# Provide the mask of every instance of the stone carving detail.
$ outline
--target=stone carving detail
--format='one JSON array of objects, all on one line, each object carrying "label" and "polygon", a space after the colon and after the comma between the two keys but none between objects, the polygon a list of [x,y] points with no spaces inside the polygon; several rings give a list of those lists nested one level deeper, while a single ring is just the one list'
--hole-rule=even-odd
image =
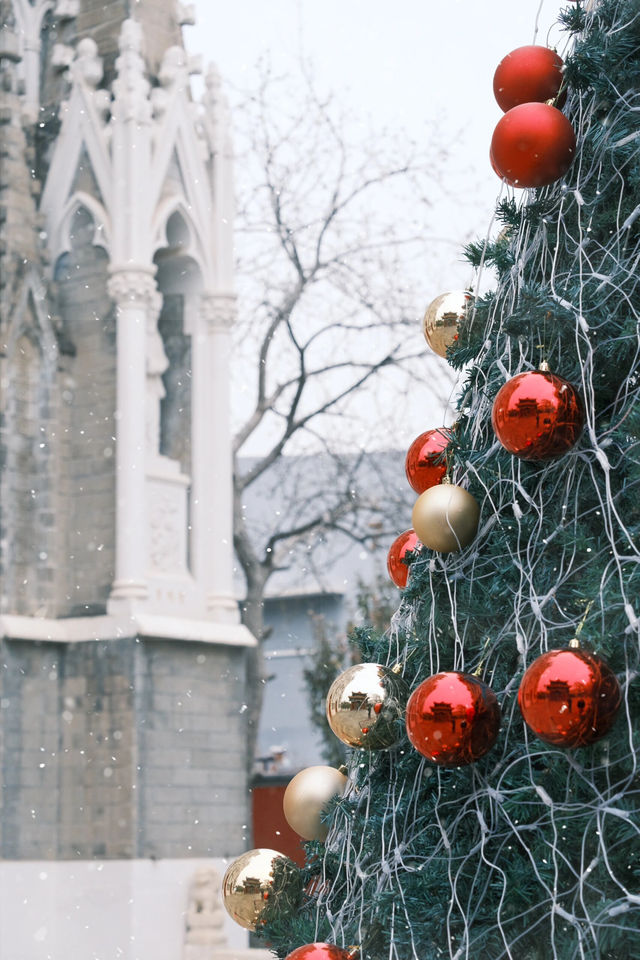
[{"label": "stone carving detail", "polygon": [[162,339],[158,330],[156,313],[150,313],[147,318],[146,372],[147,376],[146,394],[147,398],[146,427],[146,450],[152,456],[158,456],[160,440],[160,425],[161,401],[166,393],[162,378],[169,365]]},{"label": "stone carving detail", "polygon": [[219,156],[227,155],[231,156],[232,152],[229,138],[230,124],[230,112],[228,102],[224,93],[221,76],[215,64],[210,64],[205,75],[205,89],[202,100],[205,116],[205,123],[213,152]]},{"label": "stone carving detail", "polygon": [[214,63],[210,63],[205,76],[205,93],[203,99],[205,106],[214,113],[219,104],[227,106],[222,89],[222,82],[219,70]]},{"label": "stone carving detail", "polygon": [[183,48],[179,46],[172,46],[165,51],[158,75],[160,85],[152,90],[150,96],[154,118],[159,121],[167,111],[172,93],[189,91],[189,75],[202,72],[201,58],[197,56],[188,56]]},{"label": "stone carving detail", "polygon": [[224,914],[219,895],[220,879],[214,868],[202,868],[197,870],[190,885],[188,905],[186,915],[185,947],[182,960],[213,960],[214,951],[225,947],[227,943],[223,930]]},{"label": "stone carving detail", "polygon": [[145,76],[145,66],[142,54],[142,26],[137,22],[128,18],[122,25],[119,44],[120,54],[116,61],[117,77],[113,84],[114,99],[113,106],[113,120],[124,121],[134,121],[138,123],[150,123],[152,111],[149,96],[150,85]]},{"label": "stone carving detail", "polygon": [[181,515],[178,502],[169,492],[161,493],[154,491],[151,500],[151,511],[149,529],[149,550],[152,569],[156,572],[165,574],[177,572],[183,565],[183,559],[179,555],[179,545],[184,541],[184,534],[181,528]]},{"label": "stone carving detail", "polygon": [[94,91],[103,76],[103,69],[102,60],[98,55],[98,49],[97,45],[93,39],[88,37],[81,40],[78,44],[76,50],[76,57],[72,68],[72,72],[74,79],[79,79]]},{"label": "stone carving detail", "polygon": [[120,306],[133,302],[143,305],[156,316],[159,314],[162,299],[157,287],[151,271],[140,270],[135,268],[130,270],[125,268],[113,270],[108,282],[108,294]]},{"label": "stone carving detail", "polygon": [[236,297],[232,295],[206,295],[201,298],[200,305],[201,315],[206,323],[211,328],[221,330],[229,330],[233,327],[236,317]]},{"label": "stone carving detail", "polygon": [[163,87],[169,87],[179,83],[182,85],[188,82],[188,64],[186,52],[181,46],[172,46],[167,49],[163,56],[158,78]]},{"label": "stone carving detail", "polygon": [[68,69],[74,58],[74,51],[72,47],[66,44],[60,43],[56,43],[53,47],[51,55],[51,65],[59,71],[64,71]]},{"label": "stone carving detail", "polygon": [[[97,87],[103,76],[103,63],[102,58],[98,56],[98,47],[93,39],[86,37],[78,42],[75,52],[75,56],[70,64],[66,63],[61,53],[60,65],[61,69],[68,65],[72,86],[84,88],[84,95],[93,103],[102,134],[107,134],[106,124],[111,112],[111,97],[108,91]],[[61,117],[65,117],[69,113],[70,103],[69,99],[61,102]],[[65,51],[72,48],[65,47]]]}]

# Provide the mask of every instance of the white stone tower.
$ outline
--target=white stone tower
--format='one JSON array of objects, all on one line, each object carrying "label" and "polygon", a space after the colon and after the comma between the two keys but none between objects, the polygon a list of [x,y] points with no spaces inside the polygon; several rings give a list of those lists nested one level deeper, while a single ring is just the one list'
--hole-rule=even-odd
[{"label": "white stone tower", "polygon": [[217,74],[210,70],[202,103],[193,102],[180,26],[190,18],[189,7],[173,0],[0,0],[0,957],[176,960],[189,881],[196,869],[221,868],[223,858],[244,850],[247,798],[243,716],[245,650],[254,640],[240,624],[232,587],[232,531],[228,359],[234,305],[232,265],[232,166],[227,114]]}]

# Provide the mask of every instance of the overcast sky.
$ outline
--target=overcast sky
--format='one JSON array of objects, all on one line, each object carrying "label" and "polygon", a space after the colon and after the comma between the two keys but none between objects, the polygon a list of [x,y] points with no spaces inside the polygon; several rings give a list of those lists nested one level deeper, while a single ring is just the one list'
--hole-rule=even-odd
[{"label": "overcast sky", "polygon": [[[488,162],[489,141],[501,113],[492,95],[493,72],[503,56],[516,47],[536,41],[563,49],[566,36],[553,25],[563,4],[558,0],[425,0],[266,0],[236,0],[232,3],[195,0],[197,25],[184,30],[189,52],[202,54],[205,62],[214,61],[231,86],[250,86],[256,61],[267,52],[276,71],[286,70],[301,53],[312,60],[318,80],[339,95],[347,106],[372,118],[376,126],[404,126],[416,140],[426,134],[426,122],[435,117],[442,124],[445,142],[453,143],[462,163],[452,165],[447,186],[449,194],[472,192],[472,207],[461,212],[454,200],[438,214],[452,235],[451,268],[457,275],[451,286],[464,283],[455,242],[463,243],[468,233],[482,231],[488,223],[500,185]],[[473,172],[461,176],[462,168]]]},{"label": "overcast sky", "polygon": [[[502,58],[515,48],[535,41],[565,51],[566,36],[555,24],[562,0],[411,0],[251,0],[234,0],[230,3],[195,0],[197,24],[184,30],[188,52],[202,55],[205,66],[213,60],[223,75],[233,107],[234,88],[250,89],[256,77],[255,63],[267,54],[276,75],[296,70],[301,55],[312,63],[315,80],[321,92],[331,91],[349,113],[378,129],[403,128],[417,143],[424,143],[436,121],[442,141],[452,149],[453,158],[440,173],[444,187],[431,209],[424,229],[437,238],[433,256],[420,276],[416,298],[416,325],[411,345],[418,351],[423,343],[420,320],[426,306],[439,293],[469,286],[475,279],[461,254],[464,242],[487,233],[501,184],[489,165],[488,154],[492,132],[502,113],[495,102],[492,87],[494,71]],[[405,398],[404,434],[384,443],[409,443],[418,432],[452,420],[445,401],[435,404],[425,376],[424,398],[413,393]],[[243,398],[236,389],[234,403],[236,418],[244,415]],[[194,86],[197,96],[202,84],[196,79]],[[449,377],[443,361],[435,360]],[[489,274],[483,286],[493,283]],[[458,390],[452,384],[451,399]]]}]

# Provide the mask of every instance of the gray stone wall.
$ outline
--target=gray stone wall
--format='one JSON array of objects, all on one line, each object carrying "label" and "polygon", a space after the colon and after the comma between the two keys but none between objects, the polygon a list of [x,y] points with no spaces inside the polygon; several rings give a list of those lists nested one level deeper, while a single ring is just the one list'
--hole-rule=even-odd
[{"label": "gray stone wall", "polygon": [[233,648],[221,648],[192,643],[145,641],[137,657],[136,684],[139,700],[138,752],[141,779],[138,800],[140,816],[139,855],[161,857],[224,856],[243,847],[242,824],[246,824],[247,787],[245,768],[246,736],[241,706],[244,687],[244,651]]},{"label": "gray stone wall", "polygon": [[202,857],[235,855],[243,847],[247,810],[247,788],[244,764],[244,719],[239,707],[244,680],[244,650],[187,642],[128,639],[114,641],[67,644],[40,644],[22,641],[3,642],[1,649],[0,694],[0,780],[0,857],[7,859],[111,859],[135,857]]},{"label": "gray stone wall", "polygon": [[6,402],[4,410],[4,432],[5,468],[1,482],[4,570],[2,607],[5,611],[25,614],[50,615],[55,608],[55,550],[54,545],[56,452],[55,435],[55,357],[47,356],[47,346],[32,309],[29,304],[21,315],[15,318],[5,362]]},{"label": "gray stone wall", "polygon": [[40,187],[35,170],[35,152],[30,131],[22,126],[22,107],[14,62],[3,58],[0,62],[0,586],[0,612],[51,614],[55,605],[54,568],[54,493],[56,466],[56,394],[57,345],[45,286],[41,280],[41,267],[45,264],[41,219],[36,207]]}]

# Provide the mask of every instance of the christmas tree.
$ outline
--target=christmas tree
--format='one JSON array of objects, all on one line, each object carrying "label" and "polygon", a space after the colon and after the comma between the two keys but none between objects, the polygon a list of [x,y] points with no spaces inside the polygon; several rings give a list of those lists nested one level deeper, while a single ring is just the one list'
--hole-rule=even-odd
[{"label": "christmas tree", "polygon": [[[640,781],[636,765],[639,720],[640,402],[640,0],[602,0],[568,7],[560,17],[571,38],[562,81],[568,92],[564,113],[577,135],[568,170],[540,189],[509,192],[497,209],[504,228],[494,242],[472,245],[467,252],[473,265],[494,264],[498,277],[494,292],[475,299],[466,311],[446,358],[462,375],[457,418],[445,456],[451,483],[466,490],[480,506],[479,528],[469,545],[446,552],[426,546],[414,553],[408,585],[386,634],[361,629],[356,636],[364,664],[380,664],[388,704],[401,700],[395,667],[411,692],[406,721],[388,714],[384,730],[373,713],[358,749],[349,751],[347,788],[331,806],[327,840],[308,844],[304,899],[293,906],[285,896],[271,896],[259,929],[280,958],[307,944],[359,945],[362,960],[480,960],[591,960],[640,958],[640,886],[639,831]],[[573,678],[545,672],[551,650],[570,660]],[[441,672],[449,678],[428,707],[425,683]],[[476,699],[471,709],[450,679],[458,674]],[[530,704],[520,691],[525,672],[534,695]],[[497,154],[498,172],[510,178]],[[586,663],[585,682],[575,671]]]}]

